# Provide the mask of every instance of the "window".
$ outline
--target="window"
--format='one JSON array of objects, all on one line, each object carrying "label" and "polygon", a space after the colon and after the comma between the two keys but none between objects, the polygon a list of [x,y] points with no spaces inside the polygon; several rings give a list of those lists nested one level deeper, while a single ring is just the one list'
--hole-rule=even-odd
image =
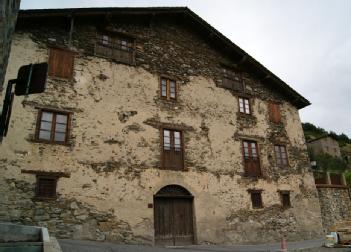
[{"label": "window", "polygon": [[251,114],[250,104],[249,99],[245,98],[239,97],[239,111],[242,113],[247,114]]},{"label": "window", "polygon": [[38,122],[36,134],[36,139],[40,141],[48,142],[53,143],[60,143],[65,144],[68,140],[69,126],[70,114],[44,110],[40,110],[38,117]]},{"label": "window", "polygon": [[164,169],[181,170],[184,168],[183,155],[183,147],[182,132],[177,130],[163,129],[162,130],[162,165]]},{"label": "window", "polygon": [[135,59],[134,41],[133,39],[118,35],[100,34],[98,37],[95,50],[95,53],[100,56],[111,58],[120,62],[130,64],[134,64]]},{"label": "window", "polygon": [[343,175],[335,173],[331,173],[329,174],[331,185],[343,185],[342,176]]},{"label": "window", "polygon": [[56,197],[56,193],[57,177],[49,176],[37,175],[37,180],[36,197],[41,198],[54,198]]},{"label": "window", "polygon": [[313,173],[316,186],[318,184],[325,184],[329,183],[327,181],[327,174],[324,172],[315,172]]},{"label": "window", "polygon": [[161,97],[168,100],[175,100],[176,98],[177,93],[176,86],[176,82],[173,80],[167,79],[162,77],[161,80],[160,87],[161,85]]},{"label": "window", "polygon": [[280,194],[282,207],[287,208],[291,207],[290,196],[290,192],[288,191],[280,191]]},{"label": "window", "polygon": [[269,117],[270,121],[276,123],[280,123],[281,121],[281,115],[280,108],[279,104],[273,102],[269,102],[268,107],[269,113]]},{"label": "window", "polygon": [[241,77],[233,71],[229,69],[225,69],[224,67],[223,72],[222,87],[228,89],[235,91],[242,92],[244,91],[244,84]]},{"label": "window", "polygon": [[287,166],[288,164],[286,149],[286,147],[281,145],[275,145],[274,148],[275,150],[276,162],[278,166]]},{"label": "window", "polygon": [[245,175],[248,176],[253,177],[257,177],[261,176],[261,173],[260,164],[258,152],[257,143],[253,141],[248,141],[244,140],[242,143],[243,147],[243,152],[245,168]]},{"label": "window", "polygon": [[73,76],[74,56],[74,52],[66,50],[56,48],[52,48],[50,49],[49,62],[49,68],[48,72],[49,76],[63,78],[67,79],[71,79]]},{"label": "window", "polygon": [[262,197],[261,193],[262,193],[261,191],[257,190],[250,190],[249,192],[251,195],[252,207],[255,208],[263,208]]}]

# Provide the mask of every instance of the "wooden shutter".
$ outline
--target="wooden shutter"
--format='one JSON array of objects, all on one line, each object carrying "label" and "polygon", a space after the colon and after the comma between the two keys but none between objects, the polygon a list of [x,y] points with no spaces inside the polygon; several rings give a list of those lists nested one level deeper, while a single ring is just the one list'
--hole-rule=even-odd
[{"label": "wooden shutter", "polygon": [[332,185],[342,185],[342,178],[341,174],[330,173],[330,180]]},{"label": "wooden shutter", "polygon": [[239,81],[234,81],[233,79],[232,83],[233,81],[233,89],[234,91],[238,91],[242,92],[243,90],[243,83]]},{"label": "wooden shutter", "polygon": [[261,208],[263,207],[262,200],[262,196],[260,191],[252,191],[251,193],[252,207],[255,208]]},{"label": "wooden shutter", "polygon": [[56,197],[56,189],[57,179],[52,177],[42,176],[38,176],[37,181],[37,197],[52,198]]},{"label": "wooden shutter", "polygon": [[270,121],[276,123],[280,123],[281,121],[281,117],[280,108],[279,104],[273,102],[269,102],[268,107]]},{"label": "wooden shutter", "polygon": [[73,75],[74,56],[74,52],[69,51],[55,48],[51,48],[50,50],[49,65],[49,76],[58,77],[60,78],[71,79]]},{"label": "wooden shutter", "polygon": [[221,85],[223,88],[230,89],[230,90],[242,92],[244,89],[243,83],[239,81],[224,77],[222,81],[222,85]]},{"label": "wooden shutter", "polygon": [[227,78],[223,78],[222,83],[222,87],[228,89],[232,90],[233,85],[232,84],[232,80]]}]

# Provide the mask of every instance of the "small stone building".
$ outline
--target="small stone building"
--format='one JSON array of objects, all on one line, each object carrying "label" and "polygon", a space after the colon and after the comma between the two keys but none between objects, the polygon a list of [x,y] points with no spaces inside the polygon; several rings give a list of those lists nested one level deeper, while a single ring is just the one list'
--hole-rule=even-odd
[{"label": "small stone building", "polygon": [[326,153],[332,156],[337,158],[341,158],[341,154],[339,144],[336,140],[329,136],[324,136],[326,137],[322,137],[315,139],[311,140],[307,143],[308,147],[313,153],[313,154],[317,154]]},{"label": "small stone building", "polygon": [[284,234],[291,240],[300,240],[320,237],[322,230],[320,208],[317,192],[309,166],[309,159],[298,111],[309,104],[307,100],[224,36],[187,8],[87,8],[20,11],[12,46],[7,79],[15,78],[19,67],[28,63],[49,62],[47,88],[45,93],[15,98],[8,135],[0,147],[0,193],[0,220],[47,226],[51,234],[59,238],[106,240],[118,242],[168,245],[213,243],[218,244],[277,242]]}]

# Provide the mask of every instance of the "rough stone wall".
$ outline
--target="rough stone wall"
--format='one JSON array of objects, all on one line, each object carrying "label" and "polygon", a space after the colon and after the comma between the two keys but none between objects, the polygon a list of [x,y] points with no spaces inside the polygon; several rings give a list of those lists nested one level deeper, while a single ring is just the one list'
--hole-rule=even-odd
[{"label": "rough stone wall", "polygon": [[[197,243],[217,243],[222,244],[278,241],[283,233],[291,240],[319,237],[322,229],[319,203],[312,175],[308,170],[308,156],[298,112],[283,96],[261,85],[259,81],[246,73],[241,73],[247,86],[248,93],[252,98],[252,116],[241,116],[238,112],[238,96],[219,87],[222,70],[219,63],[231,61],[215,50],[193,31],[169,22],[154,23],[150,25],[135,25],[116,24],[114,29],[134,35],[136,39],[136,66],[120,64],[93,55],[96,27],[77,22],[73,35],[73,44],[77,53],[74,66],[74,77],[72,82],[49,77],[47,91],[43,94],[16,98],[8,136],[0,147],[1,169],[0,189],[9,195],[8,199],[0,199],[1,220],[44,225],[58,237],[86,238],[152,244],[154,239],[153,210],[148,207],[157,191],[165,185],[178,184],[189,190],[194,196],[195,235]],[[48,45],[56,44],[63,45],[67,43],[67,30],[39,25],[29,28],[20,26],[14,39],[7,78],[13,78],[19,66],[27,63],[48,61]],[[34,139],[34,134],[38,107],[62,109],[73,112],[71,139],[68,146],[37,143]],[[184,129],[185,141],[185,163],[187,171],[160,170],[160,139],[159,126],[164,123],[176,125]],[[58,199],[50,202],[38,202],[33,198],[35,175],[22,173],[22,169],[70,173],[70,177],[58,179]],[[258,142],[263,177],[259,179],[245,178],[241,146],[241,139],[251,139]],[[161,100],[159,96],[159,74],[170,75],[177,79],[179,94],[177,104]],[[285,142],[287,149],[290,167],[282,168],[275,166],[274,142]],[[282,123],[278,125],[270,123],[268,116],[268,99],[279,101],[282,109]],[[264,209],[252,209],[249,189],[262,189]],[[279,190],[290,190],[292,207],[287,209],[281,208]]]},{"label": "rough stone wall", "polygon": [[322,213],[322,221],[323,227],[325,231],[329,231],[330,227],[339,221],[351,218],[351,203],[349,189],[347,188],[336,188],[320,187],[316,190],[318,190],[319,199]]}]

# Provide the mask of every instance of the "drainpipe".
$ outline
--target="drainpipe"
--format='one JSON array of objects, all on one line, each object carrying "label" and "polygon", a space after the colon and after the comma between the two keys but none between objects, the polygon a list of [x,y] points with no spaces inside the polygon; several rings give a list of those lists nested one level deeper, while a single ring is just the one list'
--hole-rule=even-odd
[{"label": "drainpipe", "polygon": [[68,46],[71,50],[72,44],[72,37],[74,25],[74,17],[72,14],[70,17],[70,27],[68,39]]}]

